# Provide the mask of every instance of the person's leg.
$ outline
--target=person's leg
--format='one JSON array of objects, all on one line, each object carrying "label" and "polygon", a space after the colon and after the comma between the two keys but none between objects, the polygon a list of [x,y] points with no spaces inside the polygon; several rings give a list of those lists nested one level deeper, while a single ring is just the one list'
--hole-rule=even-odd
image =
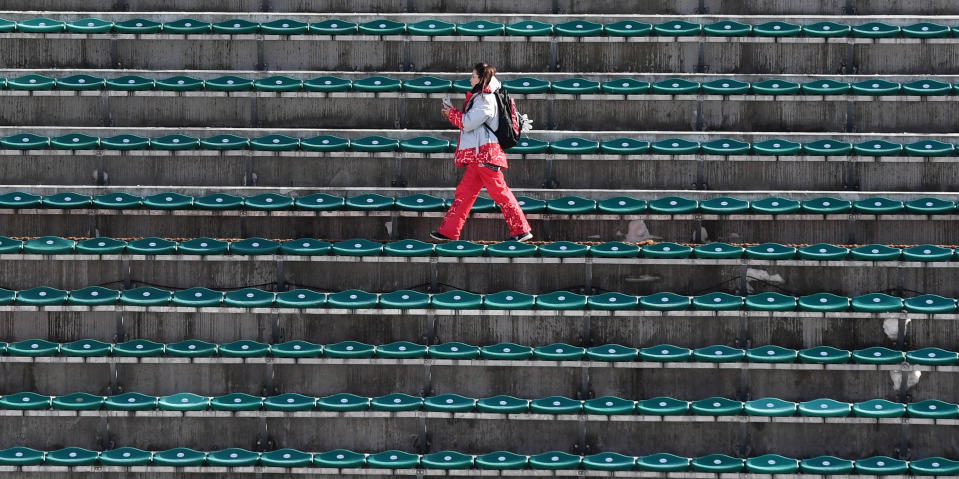
[{"label": "person's leg", "polygon": [[477,170],[481,168],[473,164],[469,164],[466,168],[464,175],[455,191],[455,196],[452,204],[438,230],[440,234],[454,240],[458,239],[472,207],[475,202],[478,195],[483,186],[483,182]]},{"label": "person's leg", "polygon": [[494,171],[485,167],[478,167],[483,183],[490,195],[491,199],[500,206],[506,222],[509,227],[511,236],[520,235],[531,231],[531,228],[515,197],[507,185],[504,177],[502,171]]}]

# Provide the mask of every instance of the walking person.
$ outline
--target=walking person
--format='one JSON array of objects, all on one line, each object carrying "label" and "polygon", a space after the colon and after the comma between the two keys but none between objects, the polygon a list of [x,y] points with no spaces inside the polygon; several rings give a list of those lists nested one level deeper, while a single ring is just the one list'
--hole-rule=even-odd
[{"label": "walking person", "polygon": [[444,106],[442,113],[454,126],[461,130],[454,158],[455,166],[467,168],[456,190],[453,202],[438,230],[430,234],[433,239],[441,241],[458,240],[469,213],[481,189],[485,187],[493,201],[499,205],[511,233],[506,240],[527,241],[533,237],[530,226],[515,197],[507,185],[502,170],[508,168],[506,155],[499,143],[495,133],[499,120],[499,115],[495,93],[502,85],[495,76],[496,68],[481,62],[474,66],[471,78],[472,91],[467,93],[465,105],[462,112],[449,105]]}]

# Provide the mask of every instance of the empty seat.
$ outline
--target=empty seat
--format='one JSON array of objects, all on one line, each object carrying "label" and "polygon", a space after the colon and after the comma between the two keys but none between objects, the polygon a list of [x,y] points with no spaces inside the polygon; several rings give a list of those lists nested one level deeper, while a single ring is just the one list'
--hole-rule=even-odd
[{"label": "empty seat", "polygon": [[503,35],[505,32],[505,26],[502,24],[484,20],[478,20],[465,23],[458,24],[456,28],[457,32],[461,35],[482,36],[488,36]]},{"label": "empty seat", "polygon": [[701,87],[704,93],[710,94],[727,95],[739,95],[748,93],[750,89],[750,83],[732,79],[718,79],[711,81],[702,83]]},{"label": "empty seat", "polygon": [[385,19],[380,19],[359,24],[358,27],[359,33],[363,34],[380,35],[394,35],[401,34],[406,32],[406,24]]},{"label": "empty seat", "polygon": [[[66,31],[72,33],[108,33],[113,30],[114,22],[109,21],[96,18],[84,18],[68,22],[65,25]],[[2,31],[2,21],[0,21],[0,31]]]},{"label": "empty seat", "polygon": [[202,237],[183,241],[177,244],[177,251],[182,254],[199,255],[218,255],[228,253],[230,245],[229,242],[208,238]]},{"label": "empty seat", "polygon": [[144,357],[159,356],[163,354],[165,350],[165,345],[144,339],[137,339],[116,344],[113,348],[113,354],[117,356],[126,357]]},{"label": "empty seat", "polygon": [[693,248],[693,253],[696,258],[715,259],[730,259],[741,258],[744,252],[744,248],[739,246],[731,245],[727,243],[709,243],[711,244],[701,245]]},{"label": "empty seat", "polygon": [[263,398],[241,393],[231,393],[224,395],[210,398],[210,409],[217,411],[255,411],[260,409],[263,404]]},{"label": "empty seat", "polygon": [[651,84],[652,93],[673,95],[686,94],[692,94],[698,92],[700,88],[700,84],[701,83],[679,78],[672,78],[656,82]]},{"label": "empty seat", "polygon": [[476,402],[475,399],[453,394],[441,394],[441,395],[424,398],[423,405],[424,410],[428,411],[451,412],[470,412],[474,410]]},{"label": "empty seat", "polygon": [[579,469],[583,457],[559,451],[551,451],[535,455],[529,457],[529,466],[533,469],[560,470]]},{"label": "empty seat", "polygon": [[[380,307],[384,308],[413,309],[428,308],[431,301],[429,294],[408,290],[400,290],[381,294],[379,300]],[[378,350],[378,354],[382,348],[381,346]]]},{"label": "empty seat", "polygon": [[608,292],[597,295],[592,295],[588,297],[587,303],[590,309],[609,310],[614,310],[635,309],[639,302],[640,298],[636,296],[632,296],[617,292]]},{"label": "empty seat", "polygon": [[340,35],[356,33],[358,29],[357,24],[339,19],[328,19],[320,22],[315,22],[310,24],[309,32],[314,34],[335,35]]},{"label": "empty seat", "polygon": [[600,82],[581,78],[572,78],[564,80],[552,82],[550,88],[554,93],[563,94],[589,94],[598,92],[600,89]]},{"label": "empty seat", "polygon": [[751,25],[732,20],[723,20],[703,26],[703,33],[712,36],[747,36],[752,32],[753,28]]},{"label": "empty seat", "polygon": [[[415,468],[420,464],[418,455],[396,450],[389,450],[374,454],[371,454],[366,457],[366,464],[370,467],[374,468],[395,469],[402,469]],[[320,464],[316,456],[313,462]],[[340,468],[345,466],[336,466]]]},{"label": "empty seat", "polygon": [[[532,355],[533,351],[532,347],[519,345],[512,343],[499,343],[488,346],[481,347],[481,356],[483,359],[502,360],[524,360],[529,359]],[[489,300],[487,296],[487,305]]]},{"label": "empty seat", "polygon": [[323,348],[323,352],[327,357],[336,358],[371,358],[375,353],[375,346],[357,341],[343,341],[338,343],[328,344]]},{"label": "empty seat", "polygon": [[437,452],[423,455],[420,460],[421,466],[427,469],[467,469],[473,466],[473,456],[454,451],[439,451]]},{"label": "empty seat", "polygon": [[100,255],[107,254],[122,254],[125,250],[127,242],[111,238],[92,238],[90,239],[78,241],[76,245],[76,252],[79,254],[96,254]]},{"label": "empty seat", "polygon": [[190,18],[185,18],[168,22],[164,22],[162,27],[164,33],[179,34],[196,34],[209,33],[212,29],[211,23]]},{"label": "empty seat", "polygon": [[653,29],[653,25],[648,23],[641,22],[634,20],[623,20],[623,21],[607,24],[604,27],[604,31],[608,36],[621,37],[644,36],[649,35]]},{"label": "empty seat", "polygon": [[549,143],[545,141],[527,137],[523,137],[518,140],[517,145],[506,150],[509,153],[530,154],[539,153],[543,153],[547,151]]},{"label": "empty seat", "polygon": [[732,362],[741,361],[745,356],[744,350],[723,345],[714,345],[695,349],[692,354],[695,360],[703,362]]},{"label": "empty seat", "polygon": [[553,25],[548,23],[541,22],[533,20],[527,20],[509,24],[505,28],[507,35],[530,36],[538,36],[551,35],[553,32]]},{"label": "empty seat", "polygon": [[542,245],[537,249],[541,257],[555,257],[559,258],[578,257],[585,257],[589,251],[589,246],[565,241],[561,241]]},{"label": "empty seat", "polygon": [[607,344],[588,348],[586,352],[587,358],[594,361],[634,361],[638,356],[638,349],[615,344]]},{"label": "empty seat", "polygon": [[239,340],[219,345],[218,351],[221,356],[226,357],[264,357],[268,355],[271,347],[267,344],[249,340]]},{"label": "empty seat", "polygon": [[103,396],[94,395],[89,393],[73,393],[65,395],[54,397],[52,403],[53,408],[59,410],[97,410],[101,409],[105,400]]},{"label": "empty seat", "polygon": [[155,86],[158,90],[171,91],[198,91],[204,89],[204,81],[198,78],[181,75],[158,80],[155,81]]},{"label": "empty seat", "polygon": [[426,35],[430,36],[441,35],[451,35],[455,33],[456,28],[456,24],[433,19],[427,19],[419,22],[408,24],[407,29],[410,34],[417,35]]},{"label": "empty seat", "polygon": [[588,400],[583,403],[583,409],[587,414],[608,415],[614,415],[633,414],[635,411],[635,404],[633,401],[611,396],[605,396]]},{"label": "empty seat", "polygon": [[959,361],[959,353],[948,351],[938,348],[929,347],[907,352],[905,357],[909,363],[927,365],[952,365]]},{"label": "empty seat", "polygon": [[663,23],[654,25],[653,30],[657,35],[664,36],[692,36],[699,35],[702,30],[702,25],[695,23],[682,20],[673,20]]},{"label": "empty seat", "polygon": [[272,255],[278,252],[280,245],[278,242],[264,238],[255,237],[231,242],[229,247],[232,254],[245,255]]},{"label": "empty seat", "polygon": [[636,407],[639,414],[662,415],[682,415],[687,414],[689,407],[689,402],[680,400],[669,397],[655,397],[649,399],[638,401]]},{"label": "empty seat", "polygon": [[886,38],[895,37],[899,35],[901,31],[901,27],[881,22],[876,21],[852,27],[852,32],[854,37],[877,38]]},{"label": "empty seat", "polygon": [[76,241],[52,236],[43,237],[30,239],[25,242],[23,248],[24,252],[30,254],[68,254],[74,252],[76,245]]},{"label": "empty seat", "polygon": [[316,398],[310,397],[295,393],[284,393],[278,395],[266,397],[263,401],[263,406],[265,410],[272,411],[282,411],[286,412],[301,411],[308,411],[314,409],[316,402]]},{"label": "empty seat", "polygon": [[761,398],[749,401],[744,403],[744,410],[747,415],[756,416],[772,416],[781,417],[794,415],[797,409],[796,403],[776,398]]},{"label": "empty seat", "polygon": [[206,461],[208,465],[213,466],[234,467],[251,466],[256,465],[260,457],[259,453],[254,452],[239,448],[230,448],[217,451],[212,451],[207,454]]},{"label": "empty seat", "polygon": [[384,247],[382,243],[371,241],[364,239],[352,239],[332,244],[332,251],[335,255],[348,256],[377,256],[381,254]]},{"label": "empty seat", "polygon": [[66,343],[61,345],[60,354],[66,356],[83,357],[106,356],[112,353],[113,347],[111,344],[91,339],[84,339]]},{"label": "empty seat", "polygon": [[747,471],[751,473],[770,474],[793,474],[798,470],[799,464],[798,460],[774,454],[768,454],[760,456],[746,459],[746,465]]},{"label": "empty seat", "polygon": [[562,343],[553,343],[553,344],[537,347],[533,349],[533,357],[538,360],[561,361],[577,361],[582,359],[585,355],[585,348]]},{"label": "empty seat", "polygon": [[[821,197],[813,199],[801,201],[801,205],[803,212],[818,214],[834,214],[845,213],[851,210],[852,206],[851,202],[847,200],[843,200],[832,197]],[[803,146],[805,148],[810,144],[807,144]]]},{"label": "empty seat", "polygon": [[44,452],[29,448],[21,447],[14,447],[0,450],[0,465],[15,466],[20,466],[37,465],[42,463],[44,458]]},{"label": "empty seat", "polygon": [[679,362],[688,361],[693,351],[689,349],[667,344],[663,344],[639,349],[639,356],[643,361],[662,362]]},{"label": "empty seat", "polygon": [[259,460],[261,465],[268,467],[307,467],[313,463],[313,455],[294,449],[285,448],[261,453]]},{"label": "empty seat", "polygon": [[197,307],[210,307],[219,306],[222,302],[224,293],[201,287],[195,287],[184,290],[180,290],[173,293],[172,302],[174,306]]},{"label": "empty seat", "polygon": [[323,397],[318,399],[316,405],[320,410],[329,411],[366,411],[370,406],[370,398],[346,393],[341,393]]},{"label": "empty seat", "polygon": [[805,36],[814,37],[840,37],[847,36],[851,30],[851,26],[829,21],[823,21],[803,26],[803,32]]},{"label": "empty seat", "polygon": [[395,198],[371,193],[348,197],[346,200],[346,207],[350,209],[363,210],[385,210],[390,209],[394,206]]},{"label": "empty seat", "polygon": [[560,154],[595,154],[599,149],[599,141],[573,137],[550,142],[549,147],[549,152]]},{"label": "empty seat", "polygon": [[692,298],[692,305],[694,309],[703,310],[741,310],[745,300],[740,296],[732,295],[728,293],[720,292],[715,292],[704,295],[696,296]]},{"label": "empty seat", "polygon": [[823,398],[799,403],[798,408],[799,413],[803,416],[822,417],[845,417],[850,415],[852,411],[852,404],[838,401],[827,398]]},{"label": "empty seat", "polygon": [[691,410],[694,414],[715,416],[726,415],[738,415],[742,413],[744,406],[742,402],[720,397],[712,397],[692,402],[690,405]]},{"label": "empty seat", "polygon": [[811,295],[806,295],[798,298],[798,306],[801,311],[830,312],[835,312],[848,311],[851,303],[849,298],[828,293],[816,293]]},{"label": "empty seat", "polygon": [[640,247],[635,245],[613,241],[591,246],[588,252],[590,256],[601,258],[634,258],[638,256],[640,251]]},{"label": "empty seat", "polygon": [[211,398],[190,393],[178,393],[176,394],[159,397],[157,402],[159,410],[178,411],[203,411],[209,409]]},{"label": "empty seat", "polygon": [[558,310],[577,309],[584,309],[587,303],[587,298],[586,296],[564,291],[558,291],[536,296],[536,307],[540,309]]},{"label": "empty seat", "polygon": [[156,397],[134,392],[128,392],[117,395],[109,396],[105,399],[104,406],[109,410],[134,411],[151,411],[157,408],[157,399]]},{"label": "empty seat", "polygon": [[153,453],[153,464],[161,466],[185,467],[192,466],[199,466],[204,464],[206,457],[206,453],[187,448],[181,447]]},{"label": "empty seat", "polygon": [[947,475],[954,475],[959,474],[959,461],[952,460],[940,457],[929,457],[925,458],[909,461],[909,471],[916,475],[942,476]]},{"label": "empty seat", "polygon": [[679,197],[671,196],[655,200],[650,201],[648,207],[653,213],[662,214],[683,214],[692,213],[697,210],[699,205],[697,200]]},{"label": "empty seat", "polygon": [[666,472],[673,472],[684,471],[688,469],[690,461],[688,458],[666,453],[659,453],[646,456],[639,457],[636,464],[639,469],[647,471]]},{"label": "empty seat", "polygon": [[854,464],[856,472],[860,474],[877,475],[886,475],[903,474],[908,471],[908,464],[906,461],[892,458],[885,456],[876,456],[868,458],[856,460]]},{"label": "empty seat", "polygon": [[[382,92],[399,91],[402,87],[402,81],[400,80],[383,76],[374,76],[352,81],[352,88],[357,91],[366,92]],[[370,149],[357,151],[390,151],[392,150]]]},{"label": "empty seat", "polygon": [[479,346],[470,345],[458,342],[447,342],[429,346],[428,353],[431,358],[440,359],[445,359],[466,360],[479,358],[480,350]]},{"label": "empty seat", "polygon": [[804,246],[797,249],[797,253],[800,259],[813,260],[841,260],[847,258],[850,249],[828,244],[821,243],[813,245]]},{"label": "empty seat", "polygon": [[[342,449],[338,449],[316,454],[312,457],[314,465],[321,467],[354,468],[361,467],[367,463],[366,455],[348,450]],[[386,456],[375,455],[374,462],[371,466],[375,467],[379,467],[384,461],[392,463],[402,463],[403,466],[396,465],[396,467],[410,467],[408,458],[409,454],[403,453],[398,453],[404,455],[404,460],[400,461],[400,456],[390,453],[399,451],[389,451],[382,453]],[[417,456],[412,455],[414,459]]]},{"label": "empty seat", "polygon": [[26,290],[18,291],[16,298],[17,304],[31,306],[46,306],[63,304],[66,300],[69,292],[53,288],[41,286]]},{"label": "empty seat", "polygon": [[461,240],[435,245],[435,251],[438,256],[452,256],[457,257],[480,256],[482,255],[486,248],[485,246]]},{"label": "empty seat", "polygon": [[909,417],[940,419],[947,419],[959,417],[959,405],[931,399],[920,401],[907,404],[907,413]]},{"label": "empty seat", "polygon": [[950,261],[955,253],[952,249],[940,247],[935,245],[924,244],[902,249],[902,259],[905,261],[918,261],[922,262],[941,261]]},{"label": "empty seat", "polygon": [[478,412],[508,414],[523,413],[528,411],[529,407],[529,401],[527,400],[504,395],[478,399],[476,406]]},{"label": "empty seat", "polygon": [[750,246],[745,249],[746,257],[751,259],[774,260],[784,260],[793,259],[796,254],[796,248],[776,243],[764,243],[759,245]]},{"label": "empty seat", "polygon": [[788,22],[782,21],[769,21],[753,26],[752,31],[754,35],[762,37],[778,37],[799,36],[802,30],[802,26]]},{"label": "empty seat", "polygon": [[167,344],[165,351],[168,356],[175,357],[188,357],[192,358],[201,357],[214,357],[218,352],[218,345],[208,342],[196,339],[189,339],[187,340]]},{"label": "empty seat", "polygon": [[900,403],[896,403],[882,399],[873,399],[867,401],[859,402],[854,404],[852,409],[854,416],[876,418],[881,418],[902,417],[906,411],[906,406]]},{"label": "empty seat", "polygon": [[326,294],[304,289],[295,289],[288,291],[277,293],[275,301],[278,307],[289,308],[316,308],[321,307],[327,303],[327,296]]},{"label": "empty seat", "polygon": [[482,305],[483,299],[481,295],[464,291],[456,290],[452,290],[446,292],[433,295],[432,300],[433,307],[439,309],[479,309]]},{"label": "empty seat", "polygon": [[800,468],[803,473],[810,474],[832,475],[833,474],[847,474],[851,473],[854,467],[853,461],[839,458],[832,456],[819,456],[814,458],[804,459],[800,461]]},{"label": "empty seat", "polygon": [[95,451],[77,447],[68,447],[61,449],[47,452],[44,460],[46,464],[57,466],[86,466],[93,465],[97,460],[100,454]]},{"label": "empty seat", "polygon": [[19,393],[7,394],[0,397],[0,405],[3,409],[26,410],[45,410],[50,408],[52,399],[50,396],[42,395],[31,392],[23,392]]},{"label": "empty seat", "polygon": [[798,93],[801,88],[801,84],[780,79],[770,79],[759,82],[751,83],[751,90],[758,95],[790,95]]},{"label": "empty seat", "polygon": [[801,362],[806,363],[829,364],[840,364],[848,362],[852,352],[828,346],[817,346],[799,351],[799,357]]},{"label": "empty seat", "polygon": [[636,458],[612,452],[604,452],[583,457],[582,466],[588,470],[605,470],[609,471],[626,470],[630,470],[634,468],[636,464]]},{"label": "empty seat", "polygon": [[691,247],[668,242],[662,242],[642,247],[642,253],[643,257],[652,258],[686,258],[690,257],[693,251]]},{"label": "empty seat", "polygon": [[858,296],[851,299],[851,306],[854,311],[873,312],[897,312],[903,310],[903,299],[880,293],[871,293],[864,295]]}]

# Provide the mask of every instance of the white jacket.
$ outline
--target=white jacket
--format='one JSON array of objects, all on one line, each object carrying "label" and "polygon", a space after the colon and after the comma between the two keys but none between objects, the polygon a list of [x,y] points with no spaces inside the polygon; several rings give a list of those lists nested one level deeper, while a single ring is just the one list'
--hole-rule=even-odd
[{"label": "white jacket", "polygon": [[[494,93],[501,88],[501,82],[494,76],[485,92],[481,94],[476,95],[467,102],[467,108],[462,117],[462,128],[457,150],[472,148],[479,154],[479,147],[488,143],[499,143],[495,134],[499,121],[499,114],[496,99]],[[484,128],[484,123],[490,128]]]}]

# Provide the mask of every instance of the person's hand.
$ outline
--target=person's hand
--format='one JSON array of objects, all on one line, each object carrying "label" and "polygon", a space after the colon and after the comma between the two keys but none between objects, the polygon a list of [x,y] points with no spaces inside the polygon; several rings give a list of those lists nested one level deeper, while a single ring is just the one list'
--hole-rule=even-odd
[{"label": "person's hand", "polygon": [[444,106],[442,110],[441,109],[441,114],[442,114],[444,118],[448,118],[450,113],[451,109],[450,107]]}]

